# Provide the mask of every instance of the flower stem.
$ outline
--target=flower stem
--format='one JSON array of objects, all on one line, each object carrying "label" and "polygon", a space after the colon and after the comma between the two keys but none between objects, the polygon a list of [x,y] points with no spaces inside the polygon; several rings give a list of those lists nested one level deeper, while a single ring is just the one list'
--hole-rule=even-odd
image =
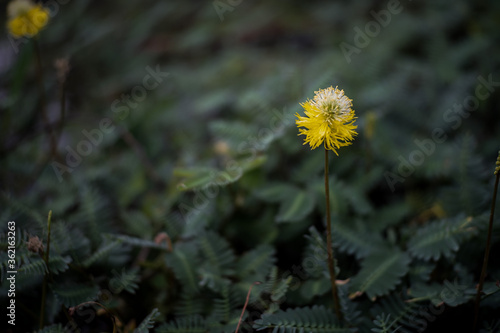
[{"label": "flower stem", "polygon": [[[479,306],[480,304],[482,291],[487,270],[487,265],[488,263],[490,250],[494,216],[496,200],[500,176],[500,172],[495,171],[496,178],[495,180],[493,196],[490,214],[486,246],[484,256],[482,268],[479,283],[477,288],[477,292],[475,300],[474,325],[473,332],[477,332],[477,328],[479,313]],[[499,156],[497,160],[497,165],[500,158],[500,151]]]},{"label": "flower stem", "polygon": [[341,311],[338,290],[336,285],[335,260],[333,256],[332,240],[331,223],[330,203],[329,188],[329,166],[328,151],[325,147],[325,188],[326,208],[327,218],[326,222],[327,228],[327,243],[328,265],[329,269],[332,292],[334,303],[334,307],[337,318],[341,321],[343,320],[343,316]]},{"label": "flower stem", "polygon": [[52,211],[50,210],[48,214],[48,225],[47,248],[43,259],[45,263],[47,268],[47,272],[44,276],[43,284],[42,289],[42,297],[40,315],[39,328],[42,329],[44,325],[45,307],[47,290],[48,278],[49,273],[50,275],[49,266],[49,256],[50,246],[51,224],[51,219]]}]

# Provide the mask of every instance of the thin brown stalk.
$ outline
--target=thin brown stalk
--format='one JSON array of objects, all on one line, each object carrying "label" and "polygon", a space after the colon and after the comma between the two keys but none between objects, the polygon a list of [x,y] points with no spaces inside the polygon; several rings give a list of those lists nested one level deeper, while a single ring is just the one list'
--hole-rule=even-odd
[{"label": "thin brown stalk", "polygon": [[247,305],[248,305],[251,292],[252,289],[254,285],[258,285],[262,283],[261,282],[257,282],[259,281],[252,283],[248,291],[245,303],[241,314],[239,319],[237,327],[235,333],[238,333],[239,328],[241,324],[243,316],[245,312]]},{"label": "thin brown stalk", "polygon": [[327,226],[327,243],[328,265],[329,269],[332,292],[334,303],[334,307],[337,318],[341,321],[343,320],[343,316],[341,310],[338,292],[336,281],[335,264],[335,260],[333,254],[332,242],[331,219],[330,207],[329,184],[329,172],[328,151],[325,147],[325,186],[326,208],[327,218],[326,222]]},{"label": "thin brown stalk", "polygon": [[[477,287],[477,291],[475,301],[474,321],[473,328],[473,332],[476,332],[478,323],[479,315],[479,309],[484,281],[486,276],[490,250],[493,225],[497,193],[500,176],[500,172],[496,171],[495,173],[496,175],[493,195],[490,213],[489,224],[486,245],[483,262],[479,283]],[[498,159],[500,161],[500,153]]]}]

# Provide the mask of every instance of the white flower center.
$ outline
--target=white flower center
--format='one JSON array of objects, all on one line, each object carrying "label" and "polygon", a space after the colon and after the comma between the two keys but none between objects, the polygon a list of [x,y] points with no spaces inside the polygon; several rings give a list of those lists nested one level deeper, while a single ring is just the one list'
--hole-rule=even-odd
[{"label": "white flower center", "polygon": [[333,121],[341,121],[346,120],[352,111],[350,107],[352,106],[351,100],[344,95],[343,91],[339,91],[338,89],[329,88],[317,92],[314,98],[313,103],[321,110],[325,113],[328,122],[330,123]]}]

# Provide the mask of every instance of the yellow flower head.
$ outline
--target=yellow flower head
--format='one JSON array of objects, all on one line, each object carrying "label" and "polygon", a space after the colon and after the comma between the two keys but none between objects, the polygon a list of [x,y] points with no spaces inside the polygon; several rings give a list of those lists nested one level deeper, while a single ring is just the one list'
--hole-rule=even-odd
[{"label": "yellow flower head", "polygon": [[9,3],[7,10],[8,16],[9,18],[7,24],[8,29],[11,35],[16,38],[20,38],[24,36],[28,37],[32,37],[38,34],[41,29],[46,25],[49,19],[49,11],[39,4],[35,4],[30,0],[14,0]]},{"label": "yellow flower head", "polygon": [[344,95],[344,91],[331,87],[314,92],[315,93],[314,99],[300,104],[305,109],[305,117],[296,114],[297,117],[296,124],[299,129],[299,135],[306,135],[304,144],[309,144],[313,150],[324,142],[325,149],[332,150],[338,155],[336,150],[341,147],[350,145],[354,137],[358,133],[354,130],[358,127],[353,124],[356,118],[352,106],[352,100]]}]

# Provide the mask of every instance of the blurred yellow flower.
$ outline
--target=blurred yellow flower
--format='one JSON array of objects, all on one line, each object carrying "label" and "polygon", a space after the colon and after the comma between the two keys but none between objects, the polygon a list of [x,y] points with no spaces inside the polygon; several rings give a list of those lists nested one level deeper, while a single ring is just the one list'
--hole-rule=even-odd
[{"label": "blurred yellow flower", "polygon": [[32,37],[38,34],[41,29],[46,25],[49,19],[49,11],[39,4],[35,4],[30,0],[15,0],[10,2],[7,8],[8,18],[7,26],[10,34],[15,38],[28,37]]},{"label": "blurred yellow flower", "polygon": [[344,91],[331,87],[314,92],[315,93],[314,99],[300,104],[305,109],[305,116],[296,115],[297,117],[296,124],[299,129],[299,135],[306,135],[304,144],[309,144],[312,150],[324,143],[325,149],[332,150],[338,155],[336,150],[341,147],[350,145],[354,137],[358,133],[354,130],[358,127],[353,124],[356,118],[352,106],[352,100],[344,95]]},{"label": "blurred yellow flower", "polygon": [[364,118],[366,122],[364,136],[369,140],[371,140],[374,134],[376,125],[377,117],[377,116],[374,111],[369,111],[371,112],[366,113]]}]

